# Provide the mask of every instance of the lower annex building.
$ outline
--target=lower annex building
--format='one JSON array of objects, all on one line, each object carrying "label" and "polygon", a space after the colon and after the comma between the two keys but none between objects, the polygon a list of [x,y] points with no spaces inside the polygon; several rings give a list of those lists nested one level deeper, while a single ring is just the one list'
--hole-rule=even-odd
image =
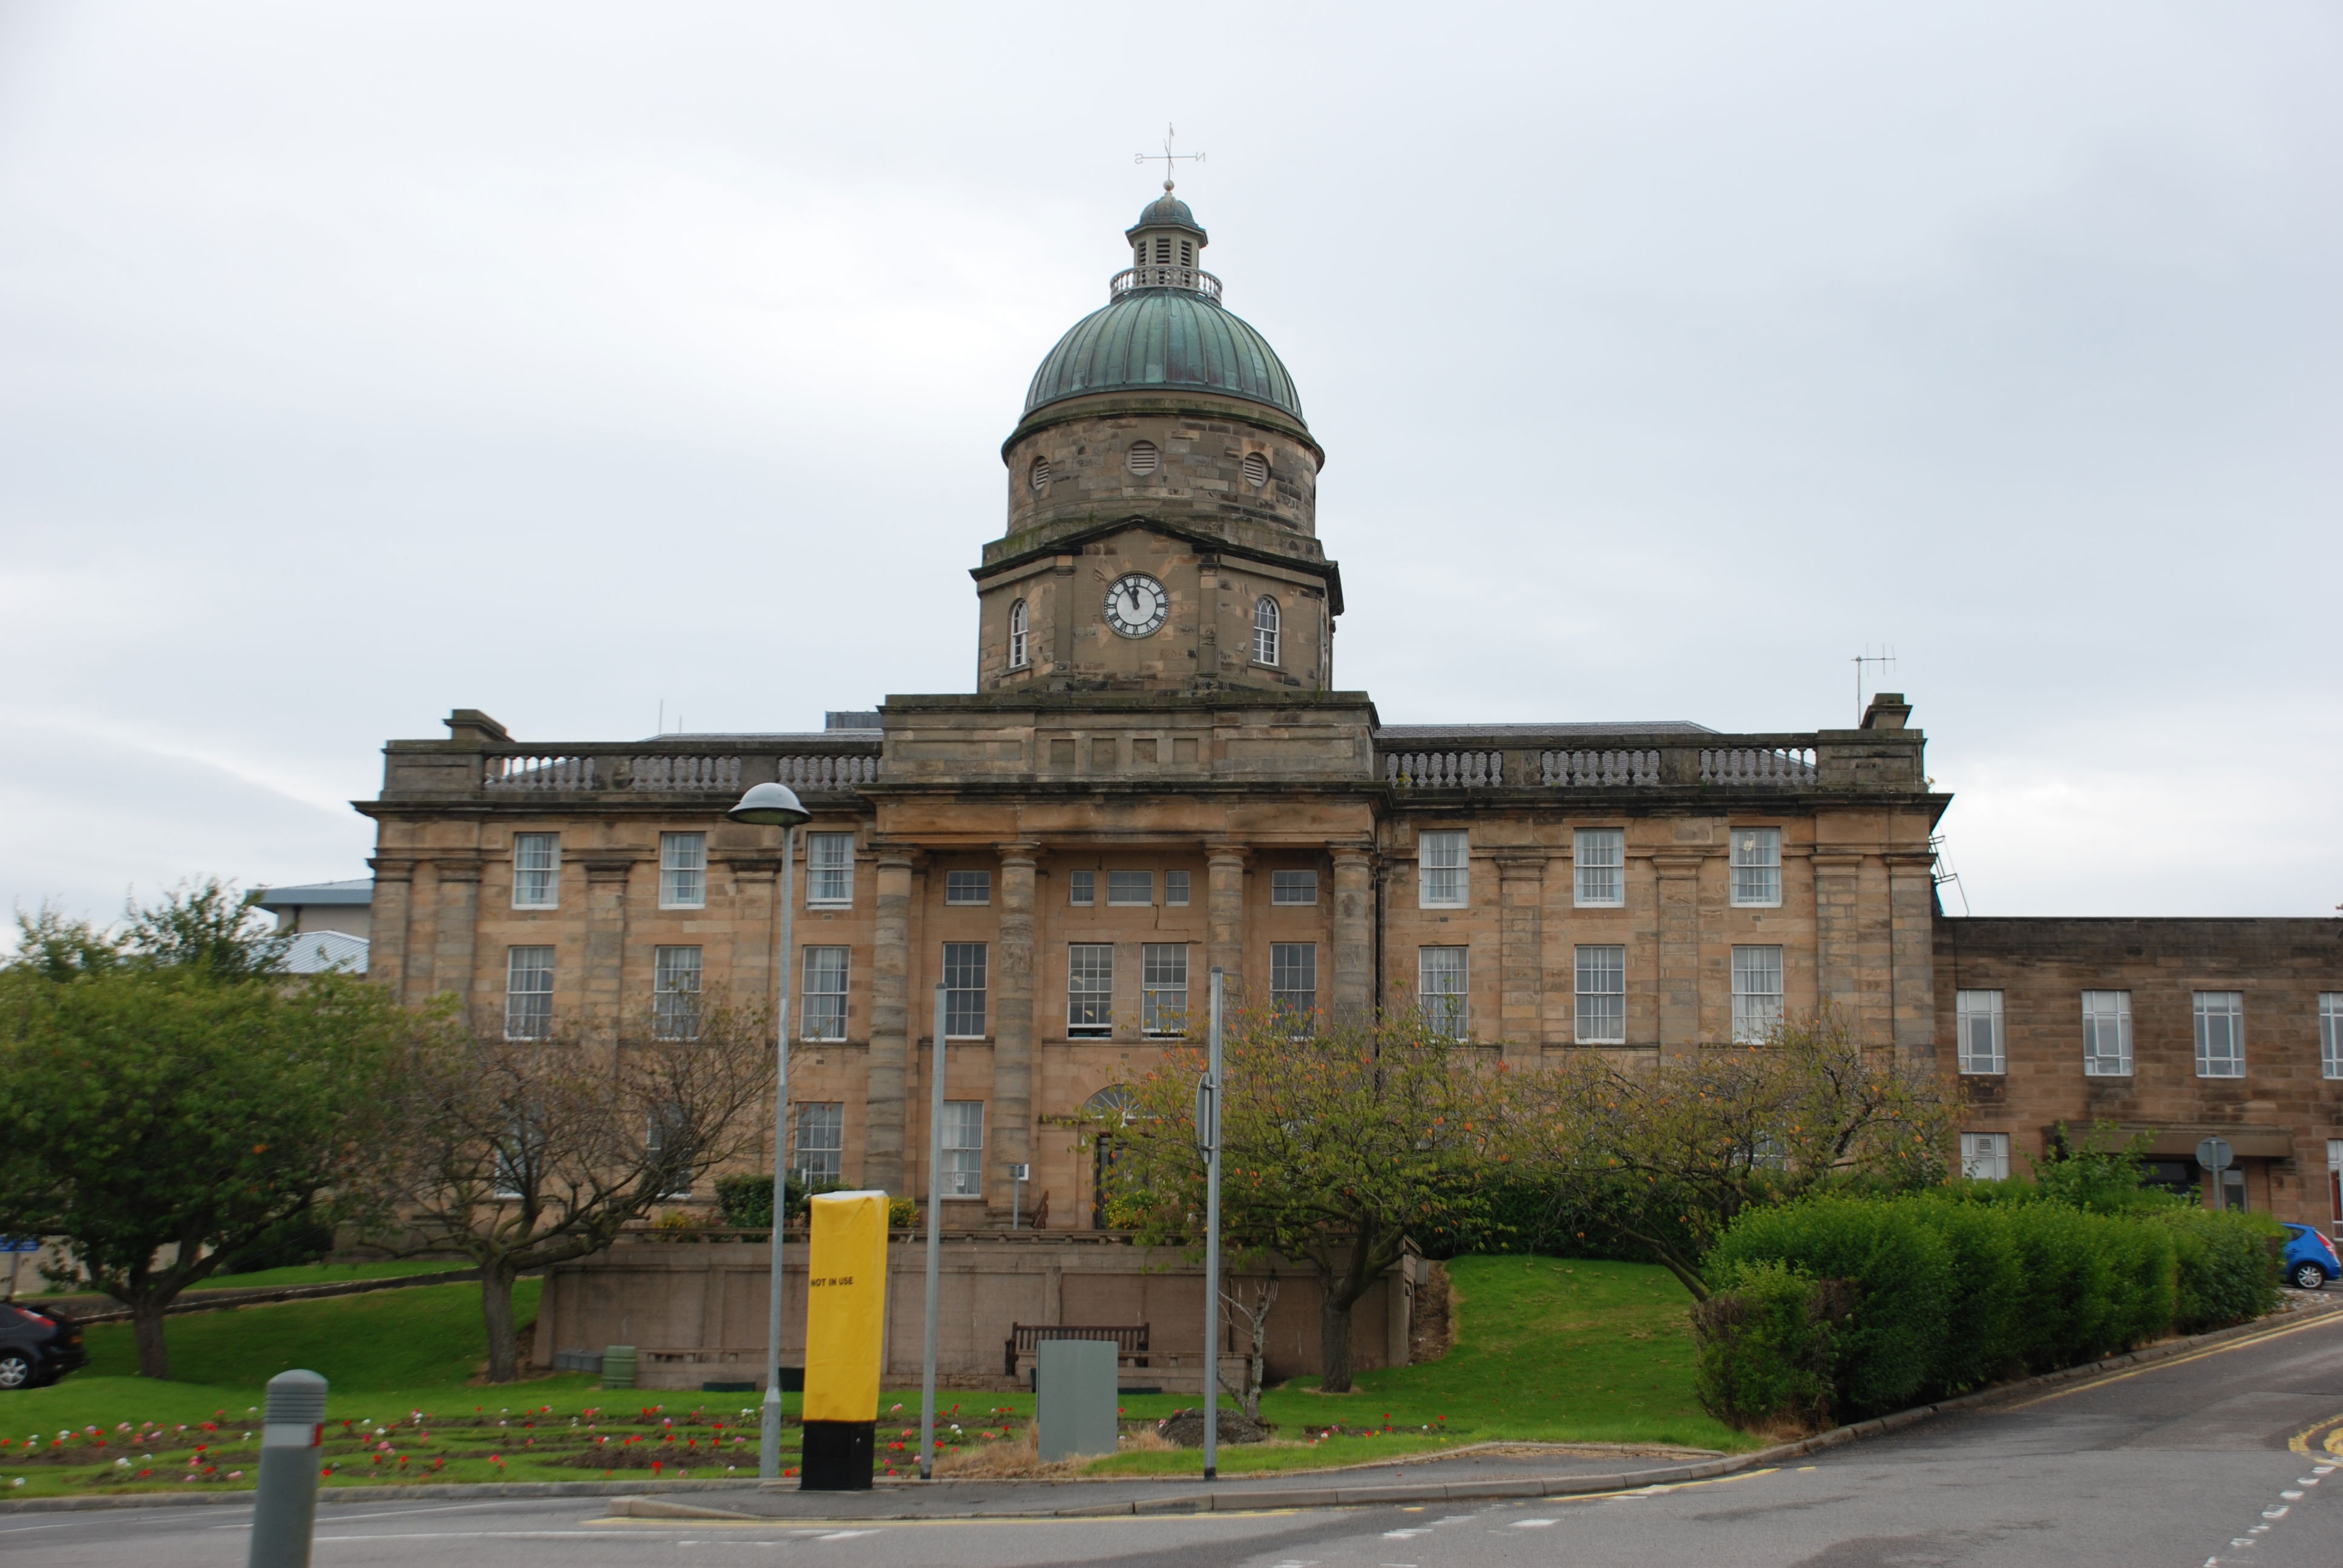
[{"label": "lower annex building", "polygon": [[[1340,1015],[1412,1004],[1521,1062],[1576,1050],[1641,1059],[1764,1035],[1778,1019],[1833,1004],[1865,1040],[1936,1067],[1966,1090],[1962,1159],[1979,1175],[2018,1171],[2056,1133],[2105,1120],[2152,1133],[2159,1177],[2223,1201],[2331,1225],[2343,1209],[2343,920],[1951,919],[1938,906],[1933,832],[1951,797],[1934,791],[1908,705],[1882,693],[1852,729],[1725,735],[1691,722],[1391,725],[1333,673],[1342,576],[1317,537],[1314,483],[1324,459],[1284,364],[1199,265],[1208,235],[1168,186],[1126,234],[1130,264],[1043,359],[1007,442],[1008,523],[974,568],[980,678],[974,693],[898,697],[809,734],[664,735],[639,742],[520,742],[484,712],[456,709],[446,739],[390,741],[381,796],[357,805],[378,824],[369,971],[412,1003],[452,991],[483,1028],[524,1034],[641,1016],[682,1027],[704,989],[772,998],[781,833],[722,819],[746,785],[778,778],[807,802],[793,953],[793,1169],[898,1192],[925,1191],[930,988],[948,986],[945,1181],[962,1225],[1008,1225],[1013,1207],[1054,1227],[1091,1227],[1098,1173],[1063,1121],[1144,1071],[1196,1008],[1213,966],[1249,999]],[[2216,1186],[2190,1152],[2212,1131],[2232,1141],[2240,1164]]]}]

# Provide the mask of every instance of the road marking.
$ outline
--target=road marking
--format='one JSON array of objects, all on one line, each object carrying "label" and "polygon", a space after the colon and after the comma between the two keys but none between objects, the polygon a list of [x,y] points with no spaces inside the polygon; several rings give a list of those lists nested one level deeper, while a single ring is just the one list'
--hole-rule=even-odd
[{"label": "road marking", "polygon": [[849,1529],[816,1535],[812,1539],[822,1542],[841,1541],[878,1533],[874,1529]]},{"label": "road marking", "polygon": [[1415,1528],[1406,1528],[1383,1533],[1383,1538],[1398,1540],[1413,1538],[1429,1533],[1428,1529]]},{"label": "road marking", "polygon": [[2035,1398],[1994,1407],[2002,1412],[2020,1410],[2145,1374],[2186,1364],[2224,1353],[2265,1343],[2272,1340],[2343,1322],[2343,1312],[2323,1313],[2308,1322],[2280,1327],[2119,1372],[2097,1376]]},{"label": "road marking", "polygon": [[1549,1527],[1560,1523],[1556,1518],[1530,1518],[1513,1522],[1513,1528],[1530,1529]]}]

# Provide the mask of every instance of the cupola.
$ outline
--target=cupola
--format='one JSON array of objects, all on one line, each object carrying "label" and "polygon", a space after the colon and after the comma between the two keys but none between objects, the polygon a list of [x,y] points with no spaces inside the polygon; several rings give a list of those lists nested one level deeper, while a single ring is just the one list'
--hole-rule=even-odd
[{"label": "cupola", "polygon": [[1125,232],[1131,247],[1132,267],[1111,283],[1111,298],[1132,288],[1170,287],[1191,289],[1217,299],[1221,292],[1221,280],[1201,270],[1201,251],[1209,242],[1206,231],[1196,222],[1189,206],[1173,195],[1173,181],[1164,181],[1164,195],[1143,208],[1137,223]]}]

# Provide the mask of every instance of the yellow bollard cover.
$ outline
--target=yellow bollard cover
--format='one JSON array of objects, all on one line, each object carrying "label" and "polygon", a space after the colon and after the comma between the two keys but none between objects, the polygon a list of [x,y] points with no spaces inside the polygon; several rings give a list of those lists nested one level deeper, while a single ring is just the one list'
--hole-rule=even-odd
[{"label": "yellow bollard cover", "polygon": [[802,1420],[860,1422],[875,1422],[880,1393],[885,1313],[889,1197],[883,1191],[819,1194],[810,1200],[808,1330]]}]

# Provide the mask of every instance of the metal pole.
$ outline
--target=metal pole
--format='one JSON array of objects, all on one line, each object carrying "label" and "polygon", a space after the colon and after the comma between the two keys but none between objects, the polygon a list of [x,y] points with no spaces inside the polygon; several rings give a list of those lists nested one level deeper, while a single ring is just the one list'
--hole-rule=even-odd
[{"label": "metal pole", "polygon": [[1205,1392],[1203,1445],[1203,1474],[1206,1481],[1216,1479],[1219,1385],[1220,1296],[1221,1115],[1224,971],[1217,966],[1211,970],[1206,1112],[1198,1128],[1199,1141],[1204,1145],[1207,1167],[1206,1306],[1204,1363]]},{"label": "metal pole", "polygon": [[318,1462],[327,1396],[327,1380],[312,1371],[294,1370],[277,1374],[267,1384],[257,1484],[253,1513],[246,1568],[306,1568],[310,1563],[320,1471]]},{"label": "metal pole", "polygon": [[945,1039],[947,992],[944,983],[935,985],[929,1151],[926,1280],[920,1473],[922,1480],[931,1479],[933,1467],[940,1297],[940,1158],[945,1093]]},{"label": "metal pole", "polygon": [[784,1282],[784,1228],[786,1223],[789,1019],[792,990],[791,958],[793,937],[793,868],[797,827],[793,823],[786,829],[779,890],[781,906],[778,958],[777,1077],[774,1132],[774,1180],[769,1299],[767,1375],[762,1412],[759,1475],[764,1482],[779,1479],[782,1425],[781,1358]]}]

